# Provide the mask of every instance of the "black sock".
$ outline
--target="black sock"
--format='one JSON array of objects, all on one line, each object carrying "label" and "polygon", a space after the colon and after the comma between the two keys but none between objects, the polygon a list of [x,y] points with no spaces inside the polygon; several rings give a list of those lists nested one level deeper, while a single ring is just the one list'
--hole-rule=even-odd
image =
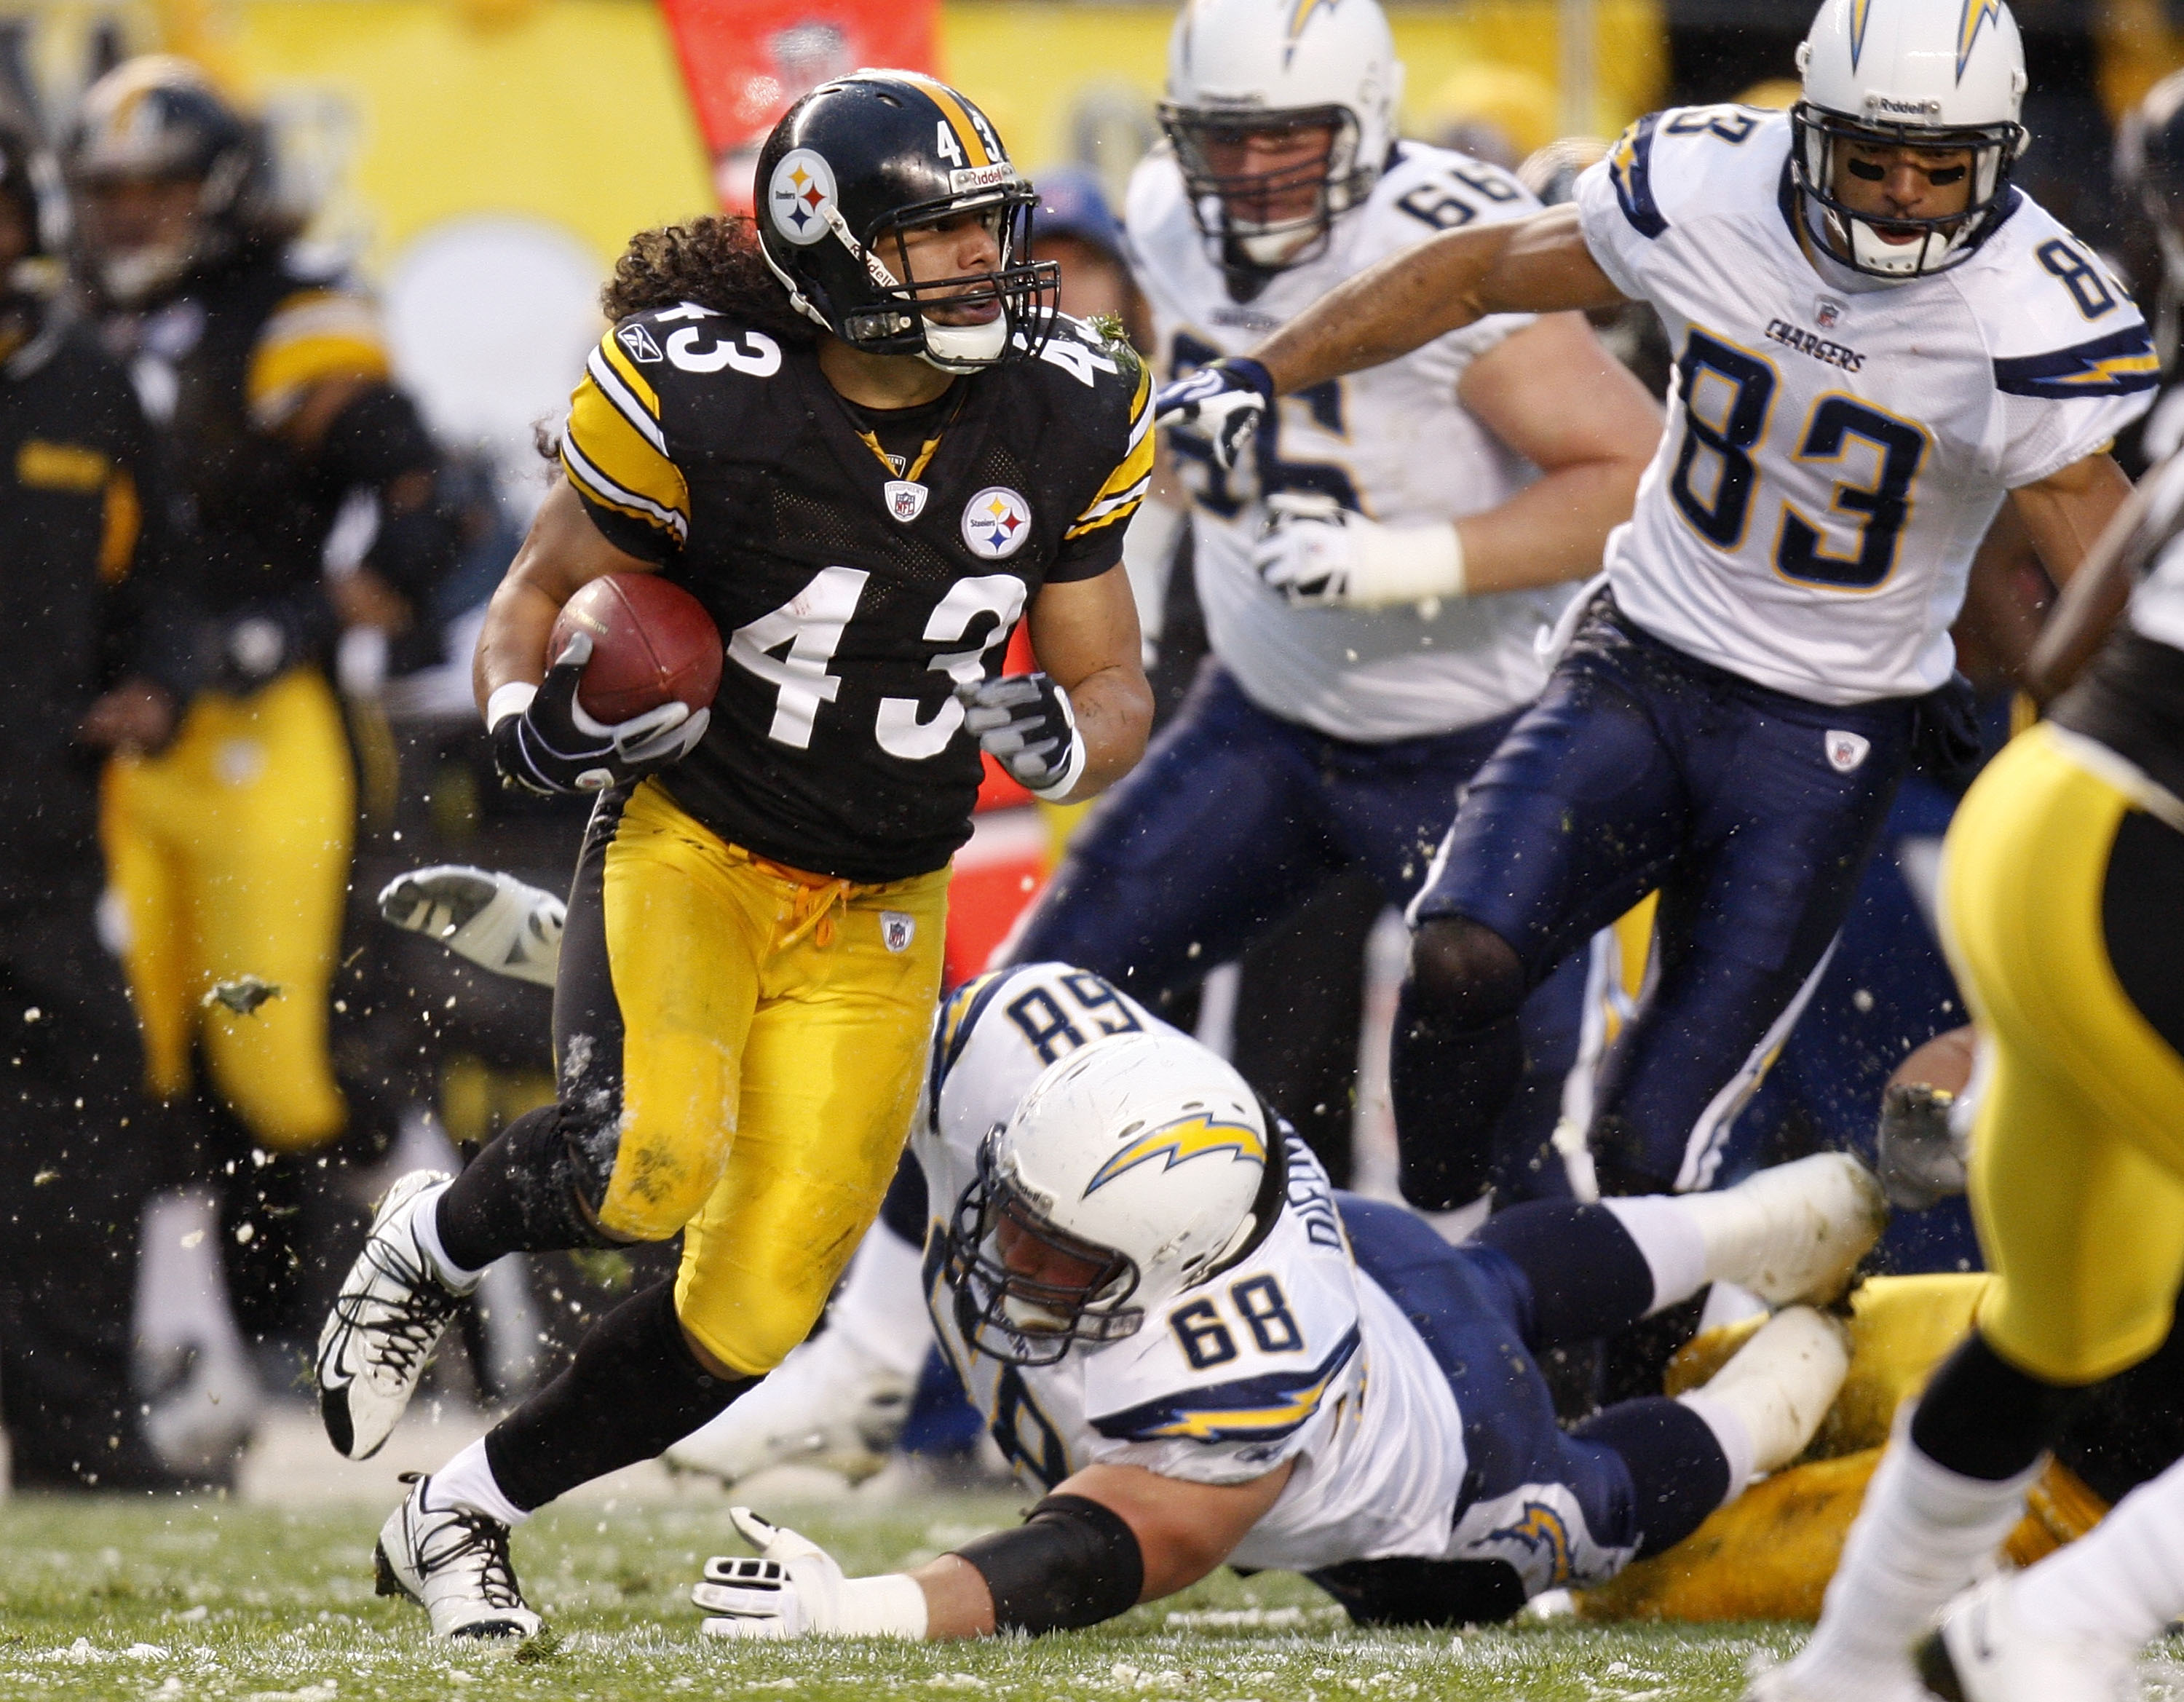
[{"label": "black sock", "polygon": [[1731,1488],[1728,1462],[1713,1432],[1696,1412],[1680,1402],[1656,1396],[1626,1401],[1610,1406],[1574,1428],[1573,1434],[1585,1441],[1606,1445],[1621,1455],[1633,1479],[1638,1543],[1635,1557],[1641,1559],[1663,1552],[1691,1532],[1728,1499]]},{"label": "black sock", "polygon": [[560,1107],[554,1104],[520,1116],[481,1152],[439,1199],[435,1221],[442,1245],[450,1260],[465,1270],[479,1271],[509,1254],[614,1246],[580,1205],[576,1168],[560,1128]]},{"label": "black sock", "polygon": [[2051,1443],[2082,1390],[2050,1385],[2007,1364],[1975,1330],[1936,1371],[1913,1416],[1910,1437],[1919,1449],[1943,1467],[1968,1477],[1997,1482],[2026,1471]]},{"label": "black sock", "polygon": [[1653,1301],[1653,1279],[1643,1254],[1613,1213],[1597,1204],[1542,1200],[1519,1204],[1494,1214],[1475,1233],[1474,1240],[1503,1254],[1521,1269],[1533,1293],[1531,1328],[1526,1344],[1534,1349],[1619,1333],[1641,1320]]},{"label": "black sock", "polygon": [[1424,1210],[1446,1210],[1468,1204],[1485,1191],[1490,1180],[1495,1126],[1523,1077],[1524,1054],[1519,1021],[1513,1015],[1478,1028],[1459,1029],[1423,1010],[1408,982],[1398,1003],[1391,1058],[1391,1099],[1399,1144],[1399,1186],[1406,1201]]},{"label": "black sock", "polygon": [[634,1295],[607,1314],[582,1339],[570,1365],[486,1435],[484,1449],[495,1481],[515,1506],[533,1510],[576,1487],[623,1466],[653,1458],[714,1417],[758,1381],[755,1378],[718,1379],[705,1371],[692,1353],[676,1315],[671,1280]]}]

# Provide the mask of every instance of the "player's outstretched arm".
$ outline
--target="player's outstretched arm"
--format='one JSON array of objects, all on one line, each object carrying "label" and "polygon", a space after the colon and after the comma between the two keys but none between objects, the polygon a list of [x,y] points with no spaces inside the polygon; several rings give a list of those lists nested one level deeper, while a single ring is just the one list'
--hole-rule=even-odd
[{"label": "player's outstretched arm", "polygon": [[1625,299],[1593,259],[1584,241],[1575,205],[1551,208],[1527,220],[1443,233],[1388,258],[1345,281],[1275,333],[1253,353],[1270,375],[1275,394],[1290,393],[1343,375],[1381,364],[1494,313],[1551,312],[1613,305]]},{"label": "player's outstretched arm", "polygon": [[850,1580],[816,1544],[734,1508],[731,1517],[760,1554],[755,1560],[719,1556],[710,1561],[692,1599],[711,1615],[703,1627],[710,1635],[771,1638],[813,1634],[892,1636],[937,1640],[1087,1627],[1187,1587],[1221,1564],[1279,1497],[1294,1467],[1292,1460],[1257,1478],[1233,1485],[1211,1485],[1166,1477],[1135,1466],[1094,1466],[1068,1478],[1017,1527],[977,1539],[908,1573]]},{"label": "player's outstretched arm", "polygon": [[2143,494],[2135,502],[2131,482],[2109,454],[2103,453],[2084,458],[2038,483],[2012,492],[2012,504],[2050,577],[2064,588],[2024,668],[2024,685],[2035,698],[2045,704],[2075,681],[2124,609],[2135,577],[2152,545],[2138,525],[2145,507]]}]

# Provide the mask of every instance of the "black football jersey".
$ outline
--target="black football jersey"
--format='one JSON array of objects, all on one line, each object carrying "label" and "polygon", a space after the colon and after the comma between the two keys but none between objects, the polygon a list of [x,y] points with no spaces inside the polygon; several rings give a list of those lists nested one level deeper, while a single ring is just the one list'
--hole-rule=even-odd
[{"label": "black football jersey", "polygon": [[604,536],[699,598],[718,623],[727,650],[722,681],[706,739],[661,780],[678,804],[731,843],[793,867],[868,883],[898,879],[939,868],[966,838],[983,765],[953,688],[998,674],[1009,634],[1044,586],[1109,571],[1153,468],[1150,381],[1134,355],[1078,321],[1062,320],[1039,357],[958,380],[934,438],[907,454],[883,442],[832,388],[811,350],[792,349],[705,309],[688,304],[629,318],[601,341],[574,396],[562,453],[567,476]]}]

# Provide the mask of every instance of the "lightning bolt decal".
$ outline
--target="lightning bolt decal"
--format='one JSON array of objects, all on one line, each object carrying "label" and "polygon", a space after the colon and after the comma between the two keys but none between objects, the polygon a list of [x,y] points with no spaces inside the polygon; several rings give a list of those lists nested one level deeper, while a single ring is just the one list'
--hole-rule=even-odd
[{"label": "lightning bolt decal", "polygon": [[1982,25],[1991,19],[1995,20],[1998,29],[2002,9],[2001,0],[1964,0],[1959,31],[1956,79],[1960,83]]},{"label": "lightning bolt decal", "polygon": [[1338,0],[1292,0],[1284,50],[1284,70],[1293,57],[1302,33],[1314,14],[1323,8],[1332,10]]},{"label": "lightning bolt decal", "polygon": [[1852,67],[1854,72],[1858,67],[1870,11],[1871,0],[1852,0],[1850,21],[1850,49]]},{"label": "lightning bolt decal", "polygon": [[1097,1171],[1084,1189],[1085,1197],[1131,1169],[1165,1155],[1164,1171],[1192,1159],[1219,1152],[1264,1166],[1268,1155],[1262,1136],[1245,1124],[1213,1121],[1208,1114],[1201,1113],[1147,1132],[1111,1156]]}]

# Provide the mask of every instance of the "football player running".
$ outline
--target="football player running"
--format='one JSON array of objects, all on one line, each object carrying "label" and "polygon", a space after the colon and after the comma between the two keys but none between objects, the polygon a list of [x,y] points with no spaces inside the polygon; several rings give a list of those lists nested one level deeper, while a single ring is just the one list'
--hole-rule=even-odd
[{"label": "football player running", "polygon": [[[1652,400],[1574,314],[1496,316],[1368,375],[1323,386],[1270,417],[1251,464],[1223,469],[1196,433],[1174,433],[1169,445],[1192,497],[1193,569],[1214,659],[1145,761],[1075,836],[1053,880],[1004,952],[1011,961],[1063,960],[1089,967],[1154,1005],[1263,936],[1337,870],[1362,865],[1398,906],[1418,891],[1456,796],[1546,679],[1534,648],[1623,518],[1661,427]],[[1521,218],[1537,203],[1498,167],[1394,136],[1403,70],[1377,0],[1301,7],[1284,0],[1194,0],[1175,19],[1162,121],[1169,140],[1134,173],[1125,214],[1130,251],[1167,371],[1178,376],[1250,343],[1348,277],[1448,226]],[[920,1360],[913,1332],[865,1344],[852,1330],[824,1334],[755,1401],[677,1448],[676,1460],[728,1478],[890,1425]],[[1547,1149],[1579,1043],[1585,965],[1577,962],[1524,1007],[1525,1089],[1507,1121],[1502,1182],[1513,1188]],[[859,1260],[900,1277],[913,1267],[922,1213],[911,1173]]]},{"label": "football player running", "polygon": [[1232,447],[1280,393],[1300,392],[1501,311],[1652,302],[1678,352],[1670,430],[1646,475],[1632,521],[1609,542],[1604,586],[1582,604],[1551,683],[1471,786],[1420,898],[1396,1040],[1407,1077],[1435,1085],[1397,1109],[1412,1176],[1438,1160],[1465,1182],[1518,1078],[1517,1015],[1523,996],[1580,939],[1650,887],[1661,888],[1658,975],[1606,1071],[1591,1133],[1603,1185],[1614,1192],[1708,1186],[1732,1115],[1821,966],[1900,776],[1919,752],[1956,745],[1949,635],[1974,550],[2006,495],[2054,578],[2065,581],[2129,490],[2105,446],[2145,404],[2157,374],[2145,323],[2095,257],[2010,184],[2025,75],[2015,22],[1998,0],[1827,0],[1802,52],[1805,97],[1787,115],[1725,106],[1674,110],[1641,120],[1579,183],[1575,204],[1518,222],[1445,232],[1344,286],[1257,350],[1171,387],[1162,408]]},{"label": "football player running", "polygon": [[[1437,337],[1377,370],[1318,385],[1268,411],[1249,461],[1223,466],[1195,431],[1169,437],[1193,503],[1194,570],[1214,659],[1147,760],[1078,836],[1009,955],[1084,965],[1152,1004],[1239,953],[1340,869],[1362,865],[1399,906],[1418,892],[1455,798],[1546,679],[1535,648],[1629,508],[1661,430],[1658,408],[1576,314],[1507,314]],[[1376,0],[1301,7],[1285,0],[1194,0],[1175,19],[1162,120],[1167,139],[1133,175],[1124,221],[1166,371],[1178,378],[1251,344],[1346,280],[1452,227],[1499,227],[1538,210],[1529,193],[1494,165],[1394,136],[1404,70]],[[1530,1006],[1524,1053],[1535,1069],[1524,1157],[1533,1159],[1552,1133],[1578,1029],[1583,972]]]},{"label": "football player running", "polygon": [[[517,1121],[456,1181],[420,1171],[396,1184],[322,1337],[316,1374],[330,1437],[354,1458],[383,1443],[460,1297],[507,1253],[684,1238],[677,1278],[633,1296],[591,1331],[566,1371],[412,1493],[382,1532],[381,1588],[420,1599],[438,1635],[523,1635],[537,1627],[509,1563],[509,1529],[570,1487],[660,1451],[747,1391],[808,1332],[893,1174],[916,1103],[941,966],[949,856],[967,837],[983,746],[1044,798],[1091,796],[1137,759],[1150,714],[1120,542],[1151,471],[1150,381],[1127,348],[1052,311],[1053,268],[1023,260],[1033,192],[979,111],[946,86],[906,72],[859,72],[814,90],[776,126],[758,163],[758,228],[716,218],[639,236],[620,264],[606,301],[616,319],[575,393],[557,485],[492,605],[476,659],[476,685],[506,776],[539,791],[600,791],[568,906],[555,993],[560,1100]],[[593,721],[575,698],[588,644],[544,654],[556,613],[577,588],[607,572],[662,572],[704,601],[728,642],[727,676],[710,715],[672,704],[615,726]],[[995,678],[1003,645],[1025,612],[1045,673]]]},{"label": "football player running", "polygon": [[1605,1579],[1630,1559],[1673,1544],[1759,1471],[1783,1466],[1808,1442],[1847,1364],[1838,1327],[1806,1304],[1789,1304],[1700,1392],[1614,1404],[1570,1433],[1559,1429],[1534,1349],[1626,1327],[1715,1279],[1741,1282],[1779,1303],[1824,1300],[1838,1292],[1884,1216],[1875,1184],[1847,1155],[1823,1154],[1708,1197],[1519,1204],[1455,1248],[1404,1207],[1334,1193],[1316,1159],[1223,1061],[1090,972],[1047,963],[990,973],[961,987],[939,1014],[914,1144],[933,1201],[921,1291],[944,1350],[1023,1482],[1045,1494],[1020,1527],[978,1539],[908,1574],[850,1580],[812,1543],[736,1510],[759,1560],[715,1559],[694,1594],[717,1635],[865,1634],[939,1638],[1087,1627],[1188,1586],[1223,1561],[1308,1572],[1364,1622],[1452,1622],[1504,1617],[1541,1589]]},{"label": "football player running", "polygon": [[[2150,476],[2131,514],[2067,592],[2032,659],[2032,684],[2057,696],[2049,720],[2011,743],[1970,792],[1944,849],[1943,904],[1948,945],[1978,1026],[1983,1054],[1970,1176],[1983,1250],[1997,1280],[1972,1334],[1936,1374],[1854,1526],[1814,1638],[1797,1660],[1759,1687],[1769,1702],[1920,1694],[1914,1685],[1856,1689],[1875,1672],[1902,1673],[1907,1647],[1950,1593],[1970,1582],[2019,1510],[2076,1393],[2152,1355],[2171,1332],[2184,1261],[2184,1024],[2172,953],[2184,900],[2184,459],[2173,458]],[[1955,1605],[1917,1655],[1925,1688],[1961,1702],[2114,1702],[2137,1694],[2136,1655],[2184,1606],[2184,1469],[2175,1467],[2122,1500],[2081,1543],[2019,1577],[1989,1582]],[[2134,574],[2127,618],[2081,679],[2075,677]]]}]

